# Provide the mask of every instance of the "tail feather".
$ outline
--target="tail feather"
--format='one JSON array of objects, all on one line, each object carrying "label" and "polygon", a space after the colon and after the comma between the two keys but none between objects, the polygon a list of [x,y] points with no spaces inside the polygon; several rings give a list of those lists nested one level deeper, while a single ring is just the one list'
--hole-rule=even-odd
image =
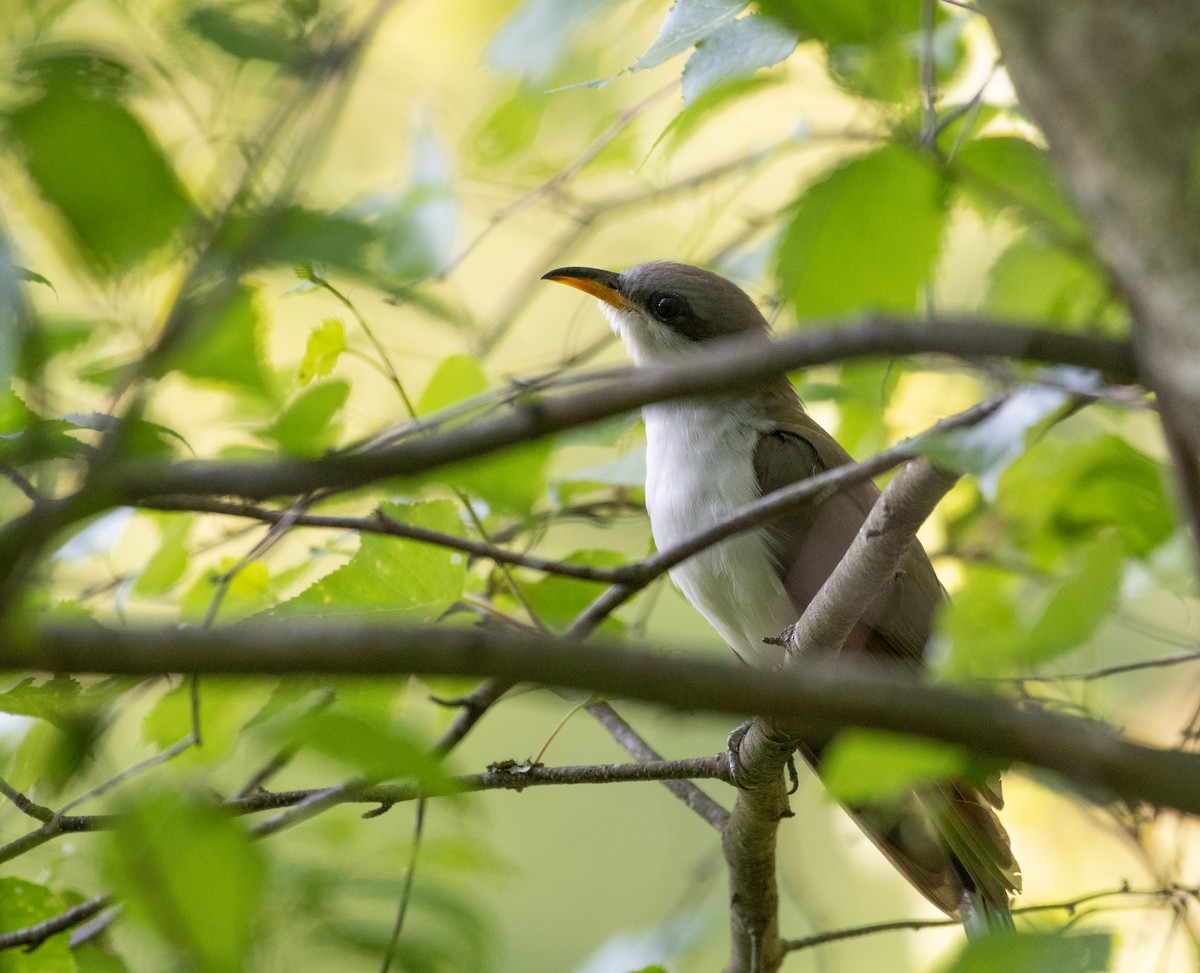
[{"label": "tail feather", "polygon": [[[962,920],[970,937],[1013,928],[1009,895],[1021,890],[1021,876],[1008,837],[992,807],[1000,801],[998,785],[977,789],[961,781],[943,781],[923,786],[892,801],[846,808],[854,821],[890,861],[930,901],[951,916]],[[799,752],[813,768],[819,770],[819,748],[802,747]]]}]

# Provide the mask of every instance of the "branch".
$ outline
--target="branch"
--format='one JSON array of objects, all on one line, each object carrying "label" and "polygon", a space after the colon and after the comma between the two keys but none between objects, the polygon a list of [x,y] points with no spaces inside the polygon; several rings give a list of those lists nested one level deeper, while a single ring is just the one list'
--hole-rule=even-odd
[{"label": "branch", "polygon": [[1200,813],[1200,756],[1132,743],[1105,724],[1019,705],[1004,698],[921,683],[909,674],[852,671],[843,664],[836,673],[818,664],[803,673],[765,672],[721,662],[667,657],[659,653],[587,643],[528,632],[456,628],[321,624],[309,620],[235,626],[215,631],[161,627],[116,631],[84,626],[48,627],[0,647],[0,667],[60,672],[139,674],[182,672],[240,674],[432,674],[482,676],[585,690],[609,697],[625,697],[677,709],[787,719],[802,711],[811,732],[822,736],[852,726],[910,734],[964,746],[978,754],[1046,768],[1079,786],[1190,813]]},{"label": "branch", "polygon": [[[646,767],[661,763],[675,763],[668,761],[664,762],[659,754],[605,701],[588,705],[588,711],[638,763],[633,766]],[[660,778],[667,788],[689,808],[719,831],[725,829],[729,816],[728,811],[697,787],[692,780],[703,775],[689,773],[685,779]],[[711,768],[714,777],[729,782],[728,762],[725,753],[711,759],[714,763]]]},{"label": "branch", "polygon": [[115,819],[108,815],[78,815],[76,816],[57,816],[43,826],[16,839],[0,847],[0,864],[13,859],[39,846],[64,834],[107,830],[112,827]]},{"label": "branch", "polygon": [[622,580],[628,573],[628,569],[595,567],[542,558],[502,548],[497,545],[448,534],[395,520],[379,511],[366,517],[320,515],[304,513],[294,514],[289,511],[262,507],[247,503],[223,500],[214,497],[181,495],[170,497],[153,497],[137,505],[152,510],[205,513],[245,518],[272,524],[284,522],[292,526],[354,531],[396,537],[444,547],[498,563],[515,565],[551,574],[598,582],[612,582]]},{"label": "branch", "polygon": [[[450,778],[442,788],[422,788],[411,782],[369,785],[358,778],[328,787],[274,792],[264,790],[223,800],[219,806],[240,815],[275,810],[284,812],[252,827],[256,837],[266,837],[334,806],[353,803],[380,805],[380,810],[368,813],[373,817],[394,805],[420,798],[498,790],[522,791],[530,787],[605,784],[651,781],[689,784],[692,779],[710,779],[730,783],[726,754],[677,760],[649,759],[635,763],[553,767],[507,761],[491,765],[487,772]],[[57,818],[0,849],[0,862],[7,861],[63,834],[109,831],[117,825],[116,815],[83,815]]]},{"label": "branch", "polygon": [[[320,489],[358,487],[384,478],[410,475],[542,437],[658,402],[684,397],[729,392],[793,369],[880,355],[942,353],[968,359],[998,357],[1095,368],[1120,381],[1135,379],[1130,346],[1122,341],[996,323],[973,317],[960,317],[933,323],[870,316],[860,324],[823,331],[805,331],[768,343],[736,343],[698,353],[679,365],[622,369],[604,373],[605,385],[565,396],[528,397],[503,416],[375,451],[332,455],[313,460],[290,459],[267,463],[196,461],[168,464],[132,462],[114,470],[103,484],[112,493],[102,502],[110,505],[169,495],[190,494],[230,495],[253,499],[296,495]],[[97,501],[86,510],[94,514]]]},{"label": "branch", "polygon": [[787,636],[788,649],[798,663],[818,655],[837,655],[868,605],[890,585],[901,561],[914,539],[918,530],[959,477],[918,458],[907,465],[880,496],[848,550]]},{"label": "branch", "polygon": [[[723,753],[714,756],[676,760],[658,760],[634,763],[555,767],[509,761],[493,764],[486,772],[451,778],[446,787],[437,789],[421,788],[415,783],[385,784],[348,788],[337,794],[334,803],[357,803],[378,804],[386,807],[415,800],[420,796],[430,797],[498,790],[522,791],[531,787],[605,784],[650,781],[678,781],[692,779],[713,779],[728,782],[727,761]],[[275,792],[263,791],[223,802],[221,806],[242,814],[294,807],[317,796],[327,795],[333,788]]]},{"label": "branch", "polygon": [[90,899],[71,908],[59,915],[30,926],[0,934],[0,951],[21,947],[35,948],[54,935],[72,928],[84,922],[107,907],[112,901],[112,896],[105,895]]},{"label": "branch", "polygon": [[[739,790],[723,843],[730,876],[731,956],[727,972],[777,970],[785,954],[778,928],[778,892],[775,878],[776,836],[780,819],[789,814],[782,772],[805,734],[795,714],[807,711],[799,704],[786,719],[754,722],[738,746]],[[843,558],[781,643],[789,650],[785,670],[800,671],[815,662],[834,660],[865,610],[891,582],[918,529],[958,477],[919,459],[909,463],[878,498]]]}]

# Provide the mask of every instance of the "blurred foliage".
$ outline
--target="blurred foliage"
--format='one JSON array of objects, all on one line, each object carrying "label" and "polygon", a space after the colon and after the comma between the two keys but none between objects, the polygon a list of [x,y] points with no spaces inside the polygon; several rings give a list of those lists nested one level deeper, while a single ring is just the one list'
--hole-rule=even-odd
[{"label": "blurred foliage", "polygon": [[[1040,141],[1010,93],[985,25],[965,8],[897,0],[491,0],[478,4],[401,4],[377,24],[368,3],[27,0],[0,8],[0,200],[0,511],[16,518],[39,496],[66,496],[95,459],[318,457],[429,434],[536,399],[579,364],[621,361],[596,314],[535,281],[558,263],[619,267],[662,256],[710,265],[746,285],[785,330],[873,313],[977,312],[1086,333],[1125,334],[1128,318]],[[73,948],[60,933],[32,952],[0,951],[0,971],[376,969],[386,949],[410,848],[404,827],[335,810],[264,841],[212,801],[260,782],[279,789],[398,779],[443,786],[446,769],[427,754],[455,712],[427,702],[430,685],[375,680],[201,680],[194,728],[191,681],[9,677],[0,686],[3,779],[41,803],[88,797],[74,813],[119,813],[117,830],[32,849],[0,883],[0,933],[48,919],[88,895],[114,891],[127,905],[112,930]],[[1173,741],[1192,713],[1171,670],[1152,670],[1130,691],[1033,680],[1159,657],[1174,640],[1194,647],[1194,587],[1153,417],[1137,400],[1106,399],[1094,376],[1060,370],[950,371],[941,363],[897,359],[817,369],[800,383],[816,414],[859,457],[924,427],[992,389],[1023,384],[985,424],[920,444],[930,457],[971,474],[944,505],[929,544],[951,594],[933,646],[938,677],[1026,693]],[[22,604],[27,620],[228,625],[245,618],[567,626],[602,590],[596,583],[493,565],[449,548],[350,528],[282,532],[232,516],[136,509],[83,521],[55,540]],[[695,970],[717,968],[724,946],[724,894],[710,869],[653,857],[685,840],[677,806],[629,789],[646,808],[627,820],[596,796],[558,812],[552,796],[522,798],[517,832],[485,827],[480,797],[433,806],[395,970]],[[309,498],[312,512],[391,522],[608,568],[645,554],[649,530],[639,515],[645,454],[635,420],[622,418],[401,481]],[[1049,912],[1039,933],[975,942],[939,967],[950,972],[1135,969],[1155,927],[1130,911],[1065,937]],[[868,801],[946,773],[981,779],[995,771],[956,749],[861,732],[831,745],[829,784],[843,798]],[[1023,859],[1040,895],[1064,894],[1123,880],[1109,838],[1092,835]],[[716,638],[659,587],[604,622],[604,635],[642,634],[677,651],[722,651]],[[571,703],[506,701],[470,750],[473,767],[504,756],[501,739],[534,752]],[[858,899],[839,912],[827,878],[799,859],[788,868],[785,925],[873,922]],[[1189,862],[1158,821],[1131,824],[1115,809],[1123,839],[1153,881],[1186,881]],[[865,941],[789,960],[799,969],[931,968],[930,955]],[[120,775],[197,730],[204,744],[125,780]],[[1036,800],[1009,818],[1014,832],[1048,828]],[[0,822],[9,841],[39,825],[6,804]],[[829,839],[836,869],[858,869],[853,842]],[[599,895],[595,875],[610,863],[619,874]],[[1115,946],[1105,931],[1121,922],[1132,947]],[[564,832],[581,856],[547,850]],[[883,905],[902,912],[912,904],[898,889]],[[614,759],[598,742],[578,762]],[[1189,919],[1161,935],[1190,936]]]}]

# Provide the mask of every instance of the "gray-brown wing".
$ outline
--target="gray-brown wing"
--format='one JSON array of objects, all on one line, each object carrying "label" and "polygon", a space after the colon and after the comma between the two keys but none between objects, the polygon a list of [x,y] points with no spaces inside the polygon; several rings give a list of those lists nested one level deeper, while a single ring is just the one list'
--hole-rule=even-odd
[{"label": "gray-brown wing", "polygon": [[[880,492],[868,479],[783,515],[767,525],[774,562],[799,616],[847,551]],[[913,541],[892,581],[866,609],[844,650],[884,654],[920,662],[930,634],[932,617],[942,597],[942,588],[920,543]],[[812,420],[795,421],[760,437],[755,453],[755,470],[760,491],[763,495],[830,468],[850,462],[848,454]]]},{"label": "gray-brown wing", "polygon": [[[949,914],[959,916],[965,891],[972,891],[999,912],[1007,909],[1008,892],[1020,889],[1020,876],[1005,831],[988,804],[1000,805],[998,779],[980,790],[961,782],[938,782],[895,801],[847,809],[869,838],[922,893]],[[769,525],[772,554],[799,616],[845,553],[880,493],[868,480],[784,516]],[[895,579],[867,609],[845,649],[902,658],[920,664],[942,590],[923,547],[915,540],[905,555]],[[765,494],[851,460],[842,447],[804,414],[760,438],[755,454],[755,468],[761,493]],[[823,745],[818,741],[799,752],[818,773]]]}]

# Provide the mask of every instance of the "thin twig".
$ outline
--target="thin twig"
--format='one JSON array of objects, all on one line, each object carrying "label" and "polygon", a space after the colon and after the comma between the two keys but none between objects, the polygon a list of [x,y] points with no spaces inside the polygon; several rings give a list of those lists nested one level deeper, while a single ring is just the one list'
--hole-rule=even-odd
[{"label": "thin twig", "polygon": [[389,973],[397,949],[413,888],[418,854],[423,835],[426,805],[426,799],[422,796],[417,802],[414,824],[413,835],[408,864],[396,916],[386,951],[380,969],[380,973]]},{"label": "thin twig", "polygon": [[54,812],[49,808],[32,801],[28,796],[12,787],[6,780],[0,778],[0,793],[7,797],[12,804],[27,815],[43,822],[49,822],[54,816]]},{"label": "thin twig", "polygon": [[[876,923],[830,931],[796,939],[784,940],[785,952],[796,952],[829,943],[894,931],[915,930],[961,925],[959,920],[947,918],[898,920]],[[1102,899],[1120,896],[1139,896],[1166,899],[1181,895],[1196,895],[1198,890],[1182,888],[1174,885],[1152,890],[1134,890],[1125,882],[1118,888],[1089,893],[1064,901],[1019,907],[1012,910],[1013,915],[1027,915],[1050,911],[1065,911],[1070,915],[1075,915],[1080,906]]]},{"label": "thin twig", "polygon": [[111,904],[112,898],[109,894],[90,899],[71,908],[58,915],[30,926],[0,934],[0,951],[21,947],[32,949],[39,946],[52,936],[72,928],[87,920]]},{"label": "thin twig", "polygon": [[1091,671],[1057,675],[1017,676],[1016,681],[1024,683],[1041,683],[1046,684],[1070,682],[1088,682],[1134,672],[1175,666],[1200,661],[1200,649],[1154,659],[1115,665]]},{"label": "thin twig", "polygon": [[[587,710],[642,767],[662,762],[661,757],[606,701],[588,704]],[[719,831],[723,829],[729,818],[729,812],[706,794],[689,779],[663,779],[664,786],[699,816]],[[722,754],[715,758],[720,768],[716,773],[728,779],[727,755]]]}]

